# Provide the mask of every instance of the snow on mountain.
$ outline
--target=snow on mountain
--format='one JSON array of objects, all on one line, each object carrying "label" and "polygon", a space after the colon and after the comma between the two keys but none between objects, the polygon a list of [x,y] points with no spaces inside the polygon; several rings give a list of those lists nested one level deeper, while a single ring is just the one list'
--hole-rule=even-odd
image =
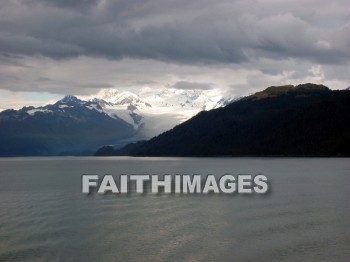
[{"label": "snow on mountain", "polygon": [[[195,110],[199,111],[204,110],[208,110],[222,106],[222,105],[227,99],[223,98],[222,94],[215,90],[183,90],[173,89],[164,89],[160,90],[148,89],[141,90],[140,95],[127,91],[120,92],[115,89],[105,89],[99,92],[96,97],[91,100],[96,100],[100,99],[107,106],[126,106],[131,105],[135,106],[138,110],[153,111],[161,113],[165,111],[170,112],[176,109],[182,111],[191,110]],[[157,110],[153,110],[152,108],[157,108]]]},{"label": "snow on mountain", "polygon": [[49,104],[40,107],[26,106],[18,110],[9,109],[2,111],[6,113],[5,115],[9,114],[13,117],[17,119],[24,119],[30,117],[35,117],[39,115],[47,114],[51,114],[52,117],[59,116],[71,117],[75,115],[78,111],[81,112],[88,110],[89,111],[93,111],[104,115],[108,115],[103,109],[101,105],[96,101],[87,101],[81,100],[74,96],[68,95],[60,100],[53,104]]},{"label": "snow on mountain", "polygon": [[102,145],[107,144],[116,144],[123,140],[133,138],[135,133],[134,127],[125,121],[117,117],[111,118],[103,109],[100,104],[92,101],[84,101],[72,96],[67,96],[55,103],[40,107],[24,107],[18,110],[9,109],[0,112],[0,156],[33,155],[49,155],[90,154]]},{"label": "snow on mountain", "polygon": [[[148,139],[174,127],[203,110],[207,110],[225,105],[228,101],[222,97],[219,93],[194,90],[177,90],[173,89],[149,92],[151,90],[144,90],[138,94],[126,91],[120,92],[114,89],[104,90],[94,97],[84,98],[69,95],[54,103],[39,107],[24,107],[18,110],[9,109],[0,112],[0,123],[2,132],[7,140],[14,144],[16,139],[18,147],[15,151],[5,153],[10,155],[21,152],[21,143],[27,144],[38,143],[27,148],[34,148],[27,154],[59,154],[63,152],[79,152],[108,144],[121,145],[138,140]],[[25,133],[21,142],[17,141],[17,132]],[[8,132],[10,125],[16,125],[16,132]],[[34,141],[31,137],[35,137]]]},{"label": "snow on mountain", "polygon": [[124,105],[130,105],[130,104],[134,105],[138,107],[150,107],[152,106],[143,100],[137,95],[131,92],[127,91],[119,92],[118,90],[114,89],[103,89],[96,97],[96,98],[104,100],[106,102],[115,106],[119,105],[123,106]]},{"label": "snow on mountain", "polygon": [[114,118],[117,117],[133,125],[137,133],[138,139],[147,139],[171,128],[190,118],[202,110],[208,110],[224,106],[230,101],[224,98],[218,91],[212,90],[190,90],[168,89],[157,90],[153,89],[143,89],[138,95],[129,91],[125,91],[121,92],[115,89],[104,89],[97,94],[94,98],[89,97],[89,101],[97,103],[102,107],[104,112]]},{"label": "snow on mountain", "polygon": [[[107,144],[120,146],[138,140],[148,139],[174,127],[193,116],[202,110],[207,110],[224,105],[227,101],[219,93],[194,90],[177,90],[173,89],[149,92],[151,90],[144,90],[138,94],[127,91],[121,92],[114,89],[102,90],[96,97],[84,98],[79,98],[69,95],[54,103],[39,107],[24,107],[18,110],[10,109],[0,112],[0,129],[3,135],[3,147],[7,148],[6,143],[19,145],[10,152],[2,153],[7,155],[24,154],[32,155],[63,154],[73,154],[96,148]],[[21,147],[22,143],[32,150],[23,153]],[[16,126],[15,131],[9,131],[9,126]],[[20,136],[22,141],[17,141]]]},{"label": "snow on mountain", "polygon": [[123,92],[113,89],[105,89],[100,92],[95,98],[88,100],[99,104],[107,114],[113,118],[120,118],[134,126],[135,130],[138,130],[142,124],[142,118],[138,111],[139,109],[146,108],[151,106],[135,94],[127,91]]},{"label": "snow on mountain", "polygon": [[203,90],[187,90],[169,89],[165,89],[155,93],[154,94],[153,90],[149,90],[143,93],[145,96],[145,100],[149,102],[153,106],[167,108],[171,111],[174,109],[177,109],[181,111],[191,110],[193,109],[201,111],[202,110],[209,110],[214,108],[217,106],[217,102],[222,98],[221,94],[214,90]]},{"label": "snow on mountain", "polygon": [[47,109],[42,109],[38,108],[40,109],[31,109],[25,112],[28,112],[26,113],[32,116],[36,115],[34,114],[38,112],[47,113],[52,113],[52,111]]},{"label": "snow on mountain", "polygon": [[212,90],[194,90],[164,89],[158,89],[144,88],[138,94],[128,91],[119,91],[115,89],[103,89],[97,95],[89,97],[78,97],[68,95],[55,103],[40,107],[25,107],[19,110],[15,117],[23,118],[39,116],[43,114],[50,114],[70,117],[75,110],[88,110],[108,116],[116,120],[122,120],[129,124],[134,128],[135,134],[135,140],[144,139],[148,139],[170,129],[195,115],[202,110],[208,110],[224,106],[230,101],[222,96],[218,91]]}]

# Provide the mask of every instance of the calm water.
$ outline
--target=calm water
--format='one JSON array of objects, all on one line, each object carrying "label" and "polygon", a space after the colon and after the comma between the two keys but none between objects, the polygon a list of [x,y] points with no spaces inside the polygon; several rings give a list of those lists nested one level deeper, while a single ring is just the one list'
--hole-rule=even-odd
[{"label": "calm water", "polygon": [[[177,261],[350,261],[350,159],[311,159],[233,158],[219,159],[167,158],[15,158],[11,159],[0,159],[0,260],[51,261],[162,261],[168,260]],[[244,196],[240,195],[140,195],[132,194],[127,196],[97,195],[86,196],[81,193],[81,177],[82,173],[111,174],[115,175],[139,173],[148,174],[212,174],[221,175],[228,172],[250,174],[262,173],[270,179],[271,192],[267,195]]]}]

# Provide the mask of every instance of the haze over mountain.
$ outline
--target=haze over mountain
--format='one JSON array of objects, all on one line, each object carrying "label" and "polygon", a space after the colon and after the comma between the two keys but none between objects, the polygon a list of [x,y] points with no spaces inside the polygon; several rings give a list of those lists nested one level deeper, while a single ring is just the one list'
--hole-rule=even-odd
[{"label": "haze over mountain", "polygon": [[19,110],[7,110],[0,112],[0,156],[47,155],[91,155],[101,146],[107,144],[117,146],[121,146],[131,141],[150,138],[184,121],[205,108],[212,108],[224,105],[229,101],[219,96],[210,96],[200,91],[171,91],[159,93],[153,97],[146,97],[146,100],[131,92],[120,92],[114,89],[107,89],[100,92],[97,96],[86,101],[73,96],[67,96],[55,103],[40,107],[24,107]]},{"label": "haze over mountain", "polygon": [[91,101],[99,103],[103,110],[112,117],[116,116],[134,126],[136,132],[135,139],[148,139],[161,133],[188,119],[203,110],[209,110],[215,108],[221,107],[229,103],[232,99],[214,91],[210,90],[181,90],[173,89],[159,90],[159,93],[152,90],[148,92],[143,92],[142,96],[128,91],[119,91],[115,89],[104,89],[93,98],[87,97]]},{"label": "haze over mountain", "polygon": [[117,151],[110,147],[104,147],[97,151],[95,155],[165,156],[267,156],[271,155],[284,156],[350,156],[350,94],[349,90],[333,91],[322,85],[304,84],[296,86],[291,85],[275,87],[271,87],[236,101],[222,108],[201,112],[189,120],[162,134],[147,141],[129,145]]}]

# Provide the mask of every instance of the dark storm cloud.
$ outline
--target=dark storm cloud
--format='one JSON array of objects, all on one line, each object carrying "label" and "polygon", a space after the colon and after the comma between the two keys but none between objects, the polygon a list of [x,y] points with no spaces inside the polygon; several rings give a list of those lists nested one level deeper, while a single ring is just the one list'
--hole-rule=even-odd
[{"label": "dark storm cloud", "polygon": [[213,93],[219,90],[232,96],[246,95],[271,85],[294,84],[309,82],[324,84],[334,88],[343,88],[349,86],[350,50],[350,0],[200,0],[0,0],[0,100],[2,92],[43,92],[62,95],[67,94],[94,95],[102,88],[114,87],[123,90],[155,90],[165,88],[190,89],[212,89]]},{"label": "dark storm cloud", "polygon": [[347,1],[307,1],[230,1],[222,0],[216,1],[152,0],[127,1],[97,0],[27,0],[17,1],[3,0],[0,5],[0,49],[2,54],[49,57],[55,59],[70,58],[83,55],[111,59],[133,58],[140,59],[149,59],[188,64],[225,64],[240,63],[264,57],[275,59],[297,58],[325,64],[337,64],[346,63],[350,57],[350,36],[349,5]]}]

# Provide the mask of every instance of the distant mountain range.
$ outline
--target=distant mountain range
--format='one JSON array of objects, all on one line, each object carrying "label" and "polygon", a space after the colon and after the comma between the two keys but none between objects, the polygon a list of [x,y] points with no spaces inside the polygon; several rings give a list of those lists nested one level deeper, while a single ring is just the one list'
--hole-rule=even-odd
[{"label": "distant mountain range", "polygon": [[251,96],[245,97],[224,107],[208,111],[203,111],[187,121],[166,132],[149,140],[131,144],[117,150],[109,146],[101,147],[94,155],[164,156],[350,156],[350,90],[333,91],[322,85],[304,84],[296,86],[291,85],[268,88]]},{"label": "distant mountain range", "polygon": [[140,95],[127,91],[121,92],[115,89],[104,89],[97,96],[88,98],[89,100],[100,104],[104,111],[112,117],[116,116],[134,126],[135,132],[132,140],[148,139],[174,127],[176,125],[190,118],[202,110],[208,110],[224,106],[231,102],[232,98],[225,98],[220,94],[206,90],[183,90],[171,89],[155,91],[151,90],[144,92]]},{"label": "distant mountain range", "polygon": [[116,147],[124,145],[131,141],[149,138],[171,128],[192,116],[204,108],[210,108],[219,107],[229,102],[220,96],[207,96],[204,92],[193,90],[180,91],[174,90],[153,94],[154,98],[147,96],[151,103],[131,92],[120,92],[114,89],[108,89],[102,91],[98,96],[90,98],[86,101],[73,96],[67,96],[55,103],[40,107],[24,107],[18,110],[9,109],[0,112],[0,156],[26,156],[67,155],[92,155],[101,145],[112,145]]},{"label": "distant mountain range", "polygon": [[112,118],[102,110],[102,108],[98,103],[90,101],[82,101],[73,96],[66,96],[61,100],[54,104],[36,108],[32,107],[25,107],[19,110],[5,110],[0,113],[0,156],[24,156],[37,155],[41,156],[50,155],[89,155],[102,144],[107,144],[116,142],[121,139],[129,137],[134,131],[133,126],[121,119],[116,117]]}]

